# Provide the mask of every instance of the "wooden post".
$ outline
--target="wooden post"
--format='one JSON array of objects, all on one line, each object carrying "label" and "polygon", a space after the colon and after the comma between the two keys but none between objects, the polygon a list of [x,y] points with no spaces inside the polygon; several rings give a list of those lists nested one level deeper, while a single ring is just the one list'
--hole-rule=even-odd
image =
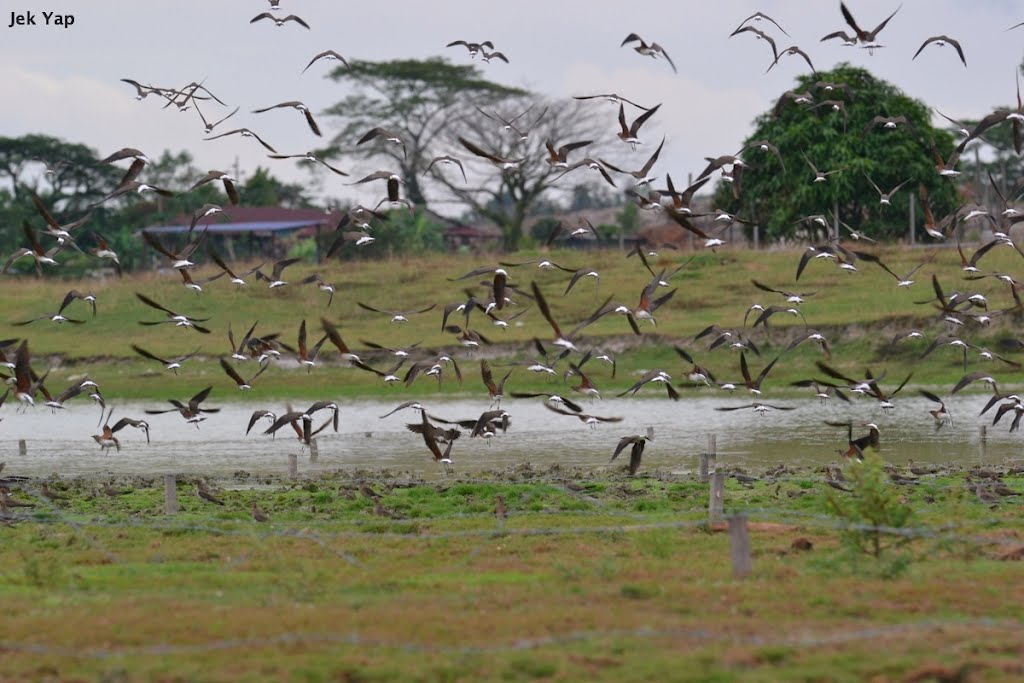
[{"label": "wooden post", "polygon": [[711,484],[709,491],[709,524],[714,524],[721,521],[723,517],[723,495],[725,476],[725,472],[716,470],[712,473],[710,478]]},{"label": "wooden post", "polygon": [[312,463],[317,463],[319,455],[318,444],[316,439],[312,439],[310,442],[310,454],[309,461]]},{"label": "wooden post", "polygon": [[838,199],[834,201],[833,218],[834,239],[838,240],[840,237],[840,228],[839,207],[839,203]]},{"label": "wooden post", "polygon": [[27,456],[27,443],[25,439],[21,439],[18,441],[19,455],[23,456]]},{"label": "wooden post", "polygon": [[744,578],[752,572],[752,562],[747,523],[747,517],[745,513],[740,513],[729,517],[729,528],[731,555],[734,578]]},{"label": "wooden post", "polygon": [[179,505],[177,500],[176,481],[176,476],[173,474],[164,475],[165,497],[165,515],[175,515],[179,510]]},{"label": "wooden post", "polygon": [[986,455],[987,445],[987,426],[983,424],[979,426],[979,454],[982,458]]},{"label": "wooden post", "polygon": [[757,251],[760,247],[760,225],[755,224],[753,228],[753,248]]},{"label": "wooden post", "polygon": [[699,482],[706,483],[709,479],[709,472],[715,469],[716,463],[716,434],[708,434],[708,445],[707,452],[700,455],[699,476]]},{"label": "wooden post", "polygon": [[298,471],[297,466],[298,458],[297,454],[291,453],[288,456],[288,474],[291,479],[297,477]]}]

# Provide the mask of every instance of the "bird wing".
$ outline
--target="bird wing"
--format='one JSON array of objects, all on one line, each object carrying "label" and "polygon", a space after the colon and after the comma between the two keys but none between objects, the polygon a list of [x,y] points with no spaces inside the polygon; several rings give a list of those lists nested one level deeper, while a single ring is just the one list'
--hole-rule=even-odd
[{"label": "bird wing", "polygon": [[855,20],[845,4],[841,2],[840,6],[843,17],[846,22],[859,38],[864,39],[865,33],[857,24]]},{"label": "bird wing", "polygon": [[661,104],[659,104],[647,111],[636,119],[633,122],[629,129],[630,134],[634,136],[636,135],[642,125],[660,108]]},{"label": "bird wing", "polygon": [[642,437],[636,436],[627,436],[620,439],[609,462],[613,462],[622,451],[628,446],[637,442]]},{"label": "bird wing", "polygon": [[171,316],[177,315],[175,313],[142,294],[137,292],[136,293],[136,297],[143,303],[153,308],[161,311]]},{"label": "bird wing", "polygon": [[469,151],[475,155],[489,160],[499,165],[505,161],[503,159],[485,151],[473,143],[460,136],[458,139],[461,144]]}]

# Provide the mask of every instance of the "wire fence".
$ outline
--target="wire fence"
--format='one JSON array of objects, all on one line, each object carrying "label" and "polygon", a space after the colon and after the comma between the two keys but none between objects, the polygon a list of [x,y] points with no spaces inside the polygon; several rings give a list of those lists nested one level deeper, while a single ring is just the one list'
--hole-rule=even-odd
[{"label": "wire fence", "polygon": [[[479,539],[480,543],[467,549],[467,561],[483,552],[491,542],[509,537],[562,537],[637,533],[658,530],[693,530],[715,528],[703,506],[655,514],[678,517],[652,520],[652,514],[620,509],[606,509],[599,500],[557,484],[553,486],[593,505],[585,510],[556,510],[560,524],[549,526],[537,523],[547,516],[543,511],[511,512],[507,519],[498,519],[493,511],[421,517],[374,517],[356,522],[353,529],[338,528],[340,522],[311,520],[300,524],[259,524],[245,520],[193,521],[172,516],[102,517],[85,518],[69,513],[44,496],[36,481],[19,481],[15,489],[38,500],[38,508],[30,513],[7,510],[0,522],[41,526],[65,525],[90,548],[102,554],[108,563],[120,563],[121,559],[96,536],[100,529],[144,530],[170,534],[195,533],[263,541],[272,537],[307,541],[358,569],[366,566],[346,545],[366,539],[421,543],[451,539]],[[818,626],[789,634],[773,628],[769,635],[710,628],[649,628],[590,630],[506,638],[482,644],[459,645],[372,637],[353,631],[321,632],[292,631],[264,636],[216,639],[193,643],[159,643],[112,645],[101,647],[71,647],[26,639],[0,641],[0,652],[97,660],[113,660],[126,657],[184,655],[236,650],[252,650],[303,645],[313,647],[338,646],[375,650],[446,655],[467,655],[539,650],[596,641],[655,640],[691,643],[697,645],[729,644],[735,646],[826,646],[959,630],[987,630],[1024,639],[1024,620],[985,618],[920,618],[893,624],[865,626],[861,623],[824,630]],[[740,515],[749,522],[783,525],[794,530],[872,532],[895,538],[962,544],[973,547],[1024,548],[1014,529],[997,519],[971,521],[987,530],[987,534],[959,532],[959,525],[895,527],[859,524],[811,511],[738,504],[726,508],[729,517]],[[825,476],[777,476],[770,481],[800,484],[828,482]],[[472,528],[437,530],[431,527],[448,522],[466,523]],[[441,485],[411,480],[387,483],[392,486]],[[495,484],[495,480],[481,479],[474,483]],[[629,480],[602,483],[629,485]],[[964,488],[964,484],[954,484],[944,488]],[[735,566],[735,546],[729,526]],[[452,485],[475,482],[460,479]]]},{"label": "wire fence", "polygon": [[[141,516],[124,519],[81,518],[68,515],[33,485],[23,482],[19,489],[40,502],[42,513],[12,514],[0,518],[8,522],[44,525],[67,525],[92,547],[104,553],[111,562],[117,559],[87,530],[100,528],[143,529],[171,533],[198,533],[259,539],[282,537],[310,540],[355,565],[360,564],[356,558],[327,544],[331,541],[362,538],[426,540],[489,537],[499,534],[509,536],[568,536],[590,534],[625,533],[658,529],[695,529],[708,527],[707,507],[702,506],[676,510],[671,513],[685,518],[651,521],[653,514],[620,509],[606,509],[600,500],[584,495],[573,496],[591,505],[593,509],[579,510],[553,509],[518,513],[519,518],[534,521],[550,515],[577,520],[596,519],[600,523],[551,526],[516,527],[516,512],[509,519],[496,520],[494,511],[404,517],[394,512],[349,522],[308,520],[295,528],[276,523],[261,525],[242,520],[225,520],[221,523],[177,520],[172,516]],[[773,523],[835,531],[863,531],[910,539],[930,539],[976,545],[995,545],[1020,546],[1023,542],[1009,538],[954,533],[961,525],[952,523],[941,526],[892,527],[860,524],[840,519],[834,516],[810,511],[758,506],[738,505],[724,508],[727,515],[744,514],[749,521]],[[480,528],[435,531],[430,528],[433,524],[452,521],[480,522]],[[770,479],[771,483],[790,482],[802,485],[834,481],[827,478],[794,477]],[[947,490],[964,490],[964,484],[938,485],[931,483],[931,488]],[[1000,520],[973,520],[997,530]],[[374,528],[366,530],[337,528],[347,523]],[[397,531],[386,527],[413,528],[409,531]],[[478,480],[483,484],[495,485],[494,480]],[[1011,496],[1024,498],[1024,494],[1009,492]],[[608,523],[620,518],[622,523]]]},{"label": "wire fence", "polygon": [[28,654],[104,660],[119,657],[193,655],[218,651],[247,650],[290,645],[341,645],[408,652],[447,655],[471,655],[533,650],[593,641],[643,639],[687,641],[703,644],[728,644],[736,646],[776,647],[780,646],[803,647],[835,645],[955,629],[989,630],[1013,633],[1024,631],[1024,621],[992,618],[940,619],[925,618],[897,624],[870,627],[837,629],[823,634],[818,630],[769,637],[758,634],[746,634],[703,628],[645,628],[575,631],[560,634],[511,638],[499,642],[475,645],[444,645],[367,637],[357,633],[289,632],[263,637],[209,640],[201,643],[181,644],[160,644],[98,648],[76,648],[21,641],[0,641],[0,650]]}]

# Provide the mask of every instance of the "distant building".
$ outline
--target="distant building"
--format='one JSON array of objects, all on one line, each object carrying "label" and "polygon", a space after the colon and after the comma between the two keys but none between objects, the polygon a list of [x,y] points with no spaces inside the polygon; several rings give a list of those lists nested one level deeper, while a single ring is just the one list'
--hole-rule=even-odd
[{"label": "distant building", "polygon": [[[276,207],[225,206],[222,213],[202,218],[194,228],[198,231],[205,230],[210,237],[218,238],[231,257],[256,256],[278,257],[286,251],[284,240],[279,245],[279,237],[289,237],[295,239],[318,237],[334,231],[343,214],[337,211],[329,213],[316,209],[291,209]],[[142,229],[155,235],[171,235],[188,233],[192,215],[183,214],[174,218],[169,225],[152,226]],[[320,256],[318,247],[317,260]]]},{"label": "distant building", "polygon": [[494,250],[501,247],[503,236],[501,230],[496,225],[488,224],[477,226],[471,226],[456,219],[446,218],[426,208],[425,212],[431,220],[443,226],[445,243],[449,252],[457,252],[461,250],[467,250],[475,252]]},{"label": "distant building", "polygon": [[[637,216],[639,225],[635,233],[620,235],[623,249],[630,249],[637,243],[654,247],[667,243],[675,244],[682,248],[701,248],[703,242],[692,233],[684,229],[664,211],[640,210]],[[535,216],[526,220],[525,232],[529,233],[538,222],[552,219],[563,222],[571,230],[581,224],[584,218],[597,228],[604,226],[618,226],[622,206],[557,213],[547,216]],[[746,246],[749,242],[742,225],[737,224],[724,228],[715,222],[713,216],[699,216],[711,213],[711,196],[695,196],[691,203],[691,211],[698,216],[691,219],[691,223],[708,234],[721,232],[721,237],[731,244]],[[561,237],[556,242],[561,246],[585,249],[595,246],[595,239],[589,234],[573,238]],[[606,247],[619,243],[620,236],[616,232],[601,244]]]}]

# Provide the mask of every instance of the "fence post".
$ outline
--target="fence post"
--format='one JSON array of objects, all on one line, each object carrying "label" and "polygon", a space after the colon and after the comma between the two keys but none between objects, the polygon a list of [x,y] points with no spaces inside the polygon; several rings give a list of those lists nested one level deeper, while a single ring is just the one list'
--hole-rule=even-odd
[{"label": "fence post", "polygon": [[725,472],[717,470],[712,473],[710,478],[711,484],[709,491],[709,524],[714,524],[722,521],[724,505],[723,504],[723,496],[725,476]]},{"label": "fence post", "polygon": [[729,528],[731,555],[734,578],[744,578],[752,572],[752,563],[746,513],[738,513],[729,517]]},{"label": "fence post", "polygon": [[21,439],[18,441],[19,455],[22,456],[27,456],[27,443],[25,439]]},{"label": "fence post", "polygon": [[716,434],[708,434],[708,443],[707,452],[700,455],[699,474],[699,482],[706,483],[709,479],[709,472],[715,469],[716,461]]},{"label": "fence post", "polygon": [[983,424],[979,426],[979,454],[982,458],[985,457],[987,448],[987,426]]},{"label": "fence post", "polygon": [[310,448],[310,455],[309,460],[312,464],[318,462],[319,453],[317,439],[312,439],[309,444]]},{"label": "fence post", "polygon": [[176,476],[173,474],[164,475],[165,499],[165,515],[175,515],[179,511],[179,507],[177,499],[176,482]]},{"label": "fence post", "polygon": [[288,456],[288,474],[290,478],[296,478],[298,471],[297,466],[298,458],[297,454],[291,453]]}]

